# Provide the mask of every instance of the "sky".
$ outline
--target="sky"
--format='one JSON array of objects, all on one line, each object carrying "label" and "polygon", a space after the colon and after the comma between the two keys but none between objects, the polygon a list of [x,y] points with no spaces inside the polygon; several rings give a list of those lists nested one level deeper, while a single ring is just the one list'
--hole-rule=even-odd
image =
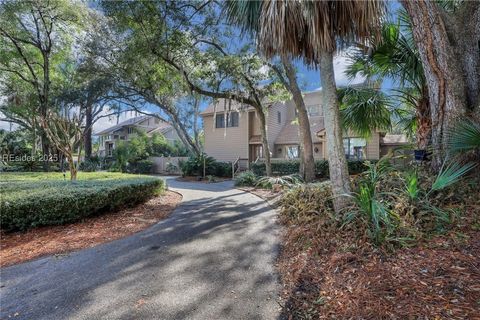
[{"label": "sky", "polygon": [[[304,92],[312,91],[321,89],[320,76],[319,71],[305,66],[301,60],[295,62],[298,71],[297,74],[299,84]],[[334,70],[337,86],[344,86],[361,83],[366,79],[359,77],[350,80],[344,73],[349,63],[348,55],[348,48],[347,51],[339,53],[334,59]],[[106,117],[98,120],[95,124],[93,130],[94,132],[98,132],[116,124],[117,120],[116,117]],[[390,14],[394,13],[400,6],[397,1],[389,1],[388,4]],[[120,115],[120,122],[135,116],[135,112],[128,112]],[[0,129],[9,130],[11,127],[9,122],[0,121]],[[382,89],[387,90],[392,87],[392,82],[387,79],[382,85]],[[159,108],[152,106],[147,106],[147,110],[158,112]],[[201,106],[202,109],[207,107],[208,103],[204,102]],[[0,120],[4,117],[0,112]]]}]

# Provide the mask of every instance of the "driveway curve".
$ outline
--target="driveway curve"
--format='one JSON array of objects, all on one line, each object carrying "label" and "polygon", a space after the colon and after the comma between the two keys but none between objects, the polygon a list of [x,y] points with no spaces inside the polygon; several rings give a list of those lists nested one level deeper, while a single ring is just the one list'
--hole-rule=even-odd
[{"label": "driveway curve", "polygon": [[279,246],[275,212],[260,198],[234,188],[231,182],[209,184],[180,182],[173,179],[167,179],[170,189],[183,194],[183,201],[168,218],[141,232],[129,237],[66,255],[52,256],[1,269],[0,302],[0,319],[129,319],[277,319],[280,313],[279,306],[276,300],[280,289],[274,269],[274,262]]}]

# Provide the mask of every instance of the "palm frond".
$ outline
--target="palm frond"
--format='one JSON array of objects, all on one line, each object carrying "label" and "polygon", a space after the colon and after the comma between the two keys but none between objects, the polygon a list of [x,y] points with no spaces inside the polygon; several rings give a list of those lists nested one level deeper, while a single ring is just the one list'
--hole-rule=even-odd
[{"label": "palm frond", "polygon": [[449,136],[447,144],[448,148],[452,153],[465,152],[472,150],[476,150],[480,149],[480,122],[473,119],[463,119],[458,122],[449,130],[448,134]]},{"label": "palm frond", "polygon": [[444,166],[438,174],[429,192],[436,191],[443,189],[459,181],[462,177],[464,175],[469,171],[474,168],[477,164],[473,163],[468,163],[464,165],[457,162],[455,162],[447,166]]},{"label": "palm frond", "polygon": [[348,88],[340,91],[339,95],[341,100],[341,112],[342,122],[345,128],[352,130],[361,136],[367,138],[376,130],[389,130],[392,124],[390,107],[391,103],[388,97],[382,91],[371,88]]}]

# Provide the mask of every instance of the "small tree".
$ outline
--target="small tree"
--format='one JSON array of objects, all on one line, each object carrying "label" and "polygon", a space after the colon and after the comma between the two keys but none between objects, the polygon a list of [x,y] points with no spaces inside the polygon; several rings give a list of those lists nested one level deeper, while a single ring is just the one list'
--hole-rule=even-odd
[{"label": "small tree", "polygon": [[[63,116],[58,113],[53,111],[49,111],[46,118],[41,118],[41,124],[49,140],[66,158],[69,165],[70,177],[72,181],[76,180],[82,150],[81,146],[81,142],[83,138],[82,121],[81,117],[76,114],[72,114],[71,116]],[[74,157],[74,153],[78,146],[78,151],[77,164],[75,164]]]}]

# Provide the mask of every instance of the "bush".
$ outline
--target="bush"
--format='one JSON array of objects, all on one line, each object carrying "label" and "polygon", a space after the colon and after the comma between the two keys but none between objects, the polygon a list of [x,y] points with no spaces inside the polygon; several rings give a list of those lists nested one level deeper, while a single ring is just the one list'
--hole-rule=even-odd
[{"label": "bush", "polygon": [[[83,180],[73,181],[64,181],[62,173],[50,174],[6,174],[0,183],[2,190],[2,196],[0,200],[0,206],[1,210],[0,221],[2,229],[13,230],[20,230],[43,225],[55,225],[70,222],[109,210],[113,210],[126,205],[130,206],[144,201],[164,190],[165,186],[163,180],[151,177],[106,173],[96,176],[92,175]],[[79,178],[83,177],[87,174],[81,174]]]},{"label": "bush", "polygon": [[302,178],[298,175],[294,174],[292,175],[288,175],[276,177],[263,177],[259,179],[256,185],[257,186],[261,188],[267,189],[271,189],[276,185],[282,187],[292,187],[299,184],[303,182]]},{"label": "bush", "polygon": [[248,186],[252,187],[257,185],[258,180],[258,176],[252,171],[246,171],[241,173],[235,177],[235,186]]},{"label": "bush", "polygon": [[100,159],[97,157],[92,157],[88,159],[85,159],[85,161],[81,162],[79,167],[80,171],[87,172],[95,172],[100,165]]},{"label": "bush", "polygon": [[[274,175],[288,175],[295,174],[299,173],[300,168],[300,164],[298,160],[286,160],[282,161],[275,161],[271,163],[272,167],[272,171]],[[315,172],[317,177],[322,178],[329,178],[329,169],[327,160],[315,160]],[[365,165],[365,161],[353,160],[347,162],[348,168],[350,174],[355,175],[363,172],[367,170],[368,166]],[[257,163],[251,163],[251,169],[256,175],[261,176],[266,175],[265,163],[261,162]],[[369,162],[375,162],[374,160]]]},{"label": "bush", "polygon": [[212,171],[207,172],[218,177],[225,177],[227,178],[232,176],[232,164],[229,162],[219,162],[217,161],[212,164]]},{"label": "bush", "polygon": [[129,173],[145,174],[152,173],[153,171],[153,162],[149,160],[139,160],[128,164],[127,169]]},{"label": "bush", "polygon": [[191,156],[188,160],[184,161],[179,161],[179,165],[183,176],[203,176],[203,168],[205,162],[205,175],[213,175],[219,177],[230,177],[232,173],[231,170],[231,163],[227,162],[221,162],[215,161],[215,159],[204,154],[198,156]]}]

